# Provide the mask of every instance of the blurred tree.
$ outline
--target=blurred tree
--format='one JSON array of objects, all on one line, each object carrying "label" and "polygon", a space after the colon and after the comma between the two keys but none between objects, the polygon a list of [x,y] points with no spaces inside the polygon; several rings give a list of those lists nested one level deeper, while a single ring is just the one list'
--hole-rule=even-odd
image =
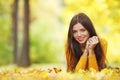
[{"label": "blurred tree", "polygon": [[[30,0],[30,7],[31,11],[30,20],[30,31],[27,33],[30,33],[30,55],[32,64],[33,63],[49,63],[61,61],[63,62],[64,61],[64,57],[63,48],[64,50],[63,41],[63,36],[65,31],[64,27],[65,28],[62,22],[60,17],[61,15],[63,6],[62,5],[62,1],[60,0],[53,0],[55,1],[47,0],[46,1],[40,0]],[[0,64],[6,64],[13,63],[13,58],[15,58],[23,61],[19,61],[18,60],[16,64],[20,63],[21,65],[24,60],[25,61],[22,56],[27,55],[23,53],[26,52],[22,49],[24,41],[23,40],[24,37],[23,36],[24,28],[26,27],[23,27],[24,23],[23,19],[24,17],[23,10],[23,6],[24,0],[19,0],[18,5],[18,13],[15,22],[18,23],[18,27],[15,27],[17,31],[16,32],[16,34],[14,34],[14,37],[17,36],[15,41],[16,41],[14,45],[13,44],[11,41],[13,38],[11,39],[10,35],[14,32],[15,33],[12,29],[11,31],[11,24],[13,13],[10,12],[16,7],[11,6],[15,0],[0,0]],[[18,51],[17,55],[15,54],[13,54],[13,48],[17,48],[16,47],[18,47],[16,51],[17,53]],[[17,46],[15,47],[14,47],[15,44]],[[13,26],[12,24],[12,28],[13,30]],[[27,49],[26,47],[23,49]],[[15,13],[14,18],[16,15]],[[12,17],[11,15],[12,13]],[[12,33],[10,32],[12,31]],[[29,42],[28,43],[29,45]],[[16,56],[18,57],[15,57]]]},{"label": "blurred tree", "polygon": [[13,37],[14,51],[14,63],[17,64],[19,60],[18,47],[18,0],[14,0],[13,8],[13,12],[12,16],[13,22],[12,20],[13,24],[12,22],[13,28],[12,26]]},{"label": "blurred tree", "polygon": [[18,6],[19,0],[14,0],[13,9],[13,16],[12,14],[13,22],[13,38],[14,42],[13,40],[14,44],[14,63],[20,66],[21,66],[25,67],[30,65],[29,52],[29,0],[24,0],[24,20],[23,25],[24,23],[23,34],[23,43],[21,48],[22,48],[21,50],[18,46],[19,41],[18,43]]},{"label": "blurred tree", "polygon": [[24,35],[23,40],[22,52],[20,56],[20,60],[18,64],[20,65],[18,66],[22,66],[26,67],[30,65],[29,52],[29,0],[24,0],[24,31],[23,29],[24,34],[23,37]]}]

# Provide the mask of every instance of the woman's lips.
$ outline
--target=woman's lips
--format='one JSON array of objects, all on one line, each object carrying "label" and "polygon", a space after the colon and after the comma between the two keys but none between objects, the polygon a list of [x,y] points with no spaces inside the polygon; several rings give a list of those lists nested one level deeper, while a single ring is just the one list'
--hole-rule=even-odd
[{"label": "woman's lips", "polygon": [[85,39],[83,38],[78,38],[79,41],[83,41]]}]

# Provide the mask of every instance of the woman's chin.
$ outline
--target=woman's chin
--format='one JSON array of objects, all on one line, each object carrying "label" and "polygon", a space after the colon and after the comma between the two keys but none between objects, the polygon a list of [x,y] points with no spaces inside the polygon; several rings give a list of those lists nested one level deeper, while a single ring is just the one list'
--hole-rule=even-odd
[{"label": "woman's chin", "polygon": [[78,42],[81,44],[85,44],[85,41],[80,41],[82,42]]}]

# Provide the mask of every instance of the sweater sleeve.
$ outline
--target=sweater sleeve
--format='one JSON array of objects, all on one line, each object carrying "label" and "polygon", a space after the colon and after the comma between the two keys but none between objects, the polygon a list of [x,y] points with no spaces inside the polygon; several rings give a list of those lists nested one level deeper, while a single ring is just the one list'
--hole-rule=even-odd
[{"label": "sweater sleeve", "polygon": [[98,68],[97,59],[96,61],[96,56],[94,55],[90,55],[92,56],[88,56],[88,67],[89,71],[91,67],[92,68],[96,70],[96,71],[100,70]]},{"label": "sweater sleeve", "polygon": [[[88,67],[89,69],[92,68],[96,70],[97,72],[99,70],[96,58],[96,56],[94,55],[90,56],[88,58]],[[105,61],[107,49],[107,41],[105,39],[101,38],[100,39],[101,47],[102,47],[104,55],[102,56],[104,56],[101,61],[101,65],[104,66],[105,65]]]},{"label": "sweater sleeve", "polygon": [[102,67],[100,68],[102,68],[106,67],[105,63],[107,51],[108,44],[106,40],[103,38],[100,39],[101,45],[101,46],[103,50],[104,55],[101,62]]},{"label": "sweater sleeve", "polygon": [[106,56],[108,43],[107,42],[105,39],[101,38],[100,40],[101,46],[103,50],[105,56]]},{"label": "sweater sleeve", "polygon": [[87,61],[87,57],[84,57],[82,55],[76,66],[75,71],[78,72],[80,68],[81,69],[85,69],[86,67]]}]

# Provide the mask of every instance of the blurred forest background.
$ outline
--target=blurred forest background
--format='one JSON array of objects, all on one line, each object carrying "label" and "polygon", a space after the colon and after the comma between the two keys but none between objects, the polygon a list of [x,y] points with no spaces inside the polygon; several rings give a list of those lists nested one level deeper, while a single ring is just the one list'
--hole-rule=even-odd
[{"label": "blurred forest background", "polygon": [[22,66],[28,66],[31,64],[38,64],[47,63],[45,64],[51,63],[66,64],[65,58],[64,47],[65,40],[66,40],[69,23],[73,15],[79,12],[83,12],[87,14],[91,19],[100,37],[104,37],[108,42],[107,59],[107,64],[111,66],[120,66],[120,58],[119,60],[120,54],[120,43],[119,45],[120,39],[120,0],[69,0],[0,0],[0,66],[5,65],[16,64]]}]

